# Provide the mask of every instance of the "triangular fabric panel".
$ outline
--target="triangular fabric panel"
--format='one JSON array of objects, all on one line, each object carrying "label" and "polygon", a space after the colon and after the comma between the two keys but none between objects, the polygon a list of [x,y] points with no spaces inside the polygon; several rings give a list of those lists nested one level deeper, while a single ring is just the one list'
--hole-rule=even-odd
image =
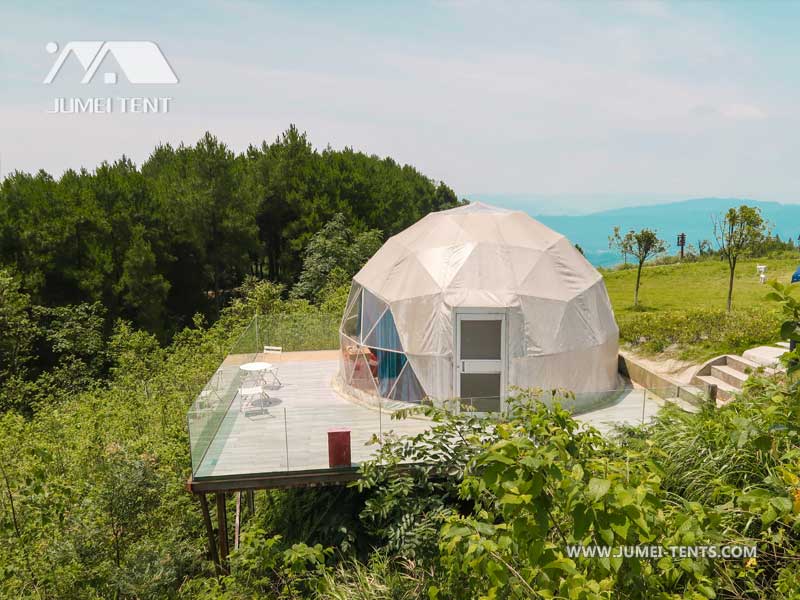
[{"label": "triangular fabric panel", "polygon": [[412,403],[420,403],[425,397],[424,391],[409,363],[401,373],[393,391],[391,398],[395,400]]},{"label": "triangular fabric panel", "polygon": [[365,340],[364,344],[369,347],[402,352],[403,350],[391,310],[387,310],[383,315],[370,334]]}]

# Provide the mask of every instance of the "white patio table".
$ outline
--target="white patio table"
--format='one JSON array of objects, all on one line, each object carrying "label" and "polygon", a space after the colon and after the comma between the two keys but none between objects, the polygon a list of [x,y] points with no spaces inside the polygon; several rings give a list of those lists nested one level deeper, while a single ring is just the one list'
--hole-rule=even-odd
[{"label": "white patio table", "polygon": [[247,372],[258,373],[262,382],[267,386],[267,382],[266,378],[267,374],[271,375],[274,383],[281,385],[280,381],[277,376],[277,368],[271,363],[259,361],[246,363],[240,365],[240,369]]},{"label": "white patio table", "polygon": [[263,381],[265,374],[273,369],[273,365],[271,363],[263,362],[251,362],[240,365],[239,369],[246,372],[253,373],[258,373]]}]

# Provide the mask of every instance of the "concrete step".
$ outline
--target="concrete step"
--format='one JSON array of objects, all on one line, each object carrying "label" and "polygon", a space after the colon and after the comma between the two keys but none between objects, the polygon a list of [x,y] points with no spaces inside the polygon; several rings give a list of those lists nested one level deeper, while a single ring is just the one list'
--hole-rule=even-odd
[{"label": "concrete step", "polygon": [[692,405],[701,406],[705,399],[705,394],[704,390],[696,385],[692,384],[693,385],[682,385],[678,390],[677,398],[681,401]]},{"label": "concrete step", "polygon": [[727,366],[731,367],[743,373],[751,373],[762,367],[760,364],[741,356],[733,355],[727,355]]},{"label": "concrete step", "polygon": [[776,344],[776,346],[786,349],[787,350],[791,349],[790,348],[790,344],[789,342],[781,341]]},{"label": "concrete step", "polygon": [[749,375],[732,367],[727,365],[712,365],[710,375],[727,383],[740,390],[745,381],[748,379]]},{"label": "concrete step", "polygon": [[786,351],[787,349],[773,346],[760,346],[748,350],[743,353],[743,357],[760,365],[768,367],[775,367],[779,365],[779,359]]},{"label": "concrete step", "polygon": [[726,403],[734,397],[734,395],[742,391],[728,383],[718,378],[711,375],[704,375],[696,377],[706,386],[713,385],[717,385],[717,405]]},{"label": "concrete step", "polygon": [[679,397],[672,397],[664,399],[667,402],[673,404],[685,412],[694,413],[698,413],[701,409],[699,405],[688,401]]}]

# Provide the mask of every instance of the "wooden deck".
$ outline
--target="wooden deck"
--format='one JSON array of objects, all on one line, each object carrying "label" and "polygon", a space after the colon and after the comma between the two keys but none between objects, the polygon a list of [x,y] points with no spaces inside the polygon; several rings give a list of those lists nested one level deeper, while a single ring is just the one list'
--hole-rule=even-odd
[{"label": "wooden deck", "polygon": [[[399,434],[414,434],[424,431],[431,424],[426,418],[391,419],[391,413],[355,403],[340,396],[333,389],[331,383],[339,368],[335,353],[299,353],[295,360],[288,354],[279,362],[279,376],[283,385],[279,389],[269,390],[270,400],[263,412],[257,408],[242,410],[242,397],[236,394],[200,463],[196,468],[190,485],[199,489],[240,489],[248,487],[242,480],[274,480],[279,482],[308,480],[322,482],[330,478],[335,481],[355,477],[347,474],[355,469],[330,469],[328,465],[327,431],[336,428],[350,429],[353,467],[375,455],[378,445],[369,443],[374,437],[391,430]],[[235,356],[229,358],[224,366],[232,367],[238,364]]]},{"label": "wooden deck", "polygon": [[[337,351],[287,353],[281,357],[262,355],[230,355],[217,373],[217,388],[222,390],[223,401],[215,406],[216,415],[202,431],[207,448],[193,449],[194,473],[188,485],[194,491],[220,491],[340,483],[357,478],[358,465],[376,454],[378,447],[374,438],[390,431],[403,435],[417,434],[430,427],[430,421],[423,417],[392,419],[391,415],[397,403],[387,401],[384,411],[357,403],[338,394],[332,384],[339,367]],[[620,424],[637,424],[652,419],[664,401],[640,388],[624,390],[612,404],[578,415],[577,419],[607,433]],[[257,407],[246,409],[238,392],[241,373],[238,365],[254,360],[264,360],[278,364],[282,386],[269,391],[270,398],[263,410]],[[351,430],[352,466],[330,469],[328,461],[327,434],[329,430],[342,428]]]}]

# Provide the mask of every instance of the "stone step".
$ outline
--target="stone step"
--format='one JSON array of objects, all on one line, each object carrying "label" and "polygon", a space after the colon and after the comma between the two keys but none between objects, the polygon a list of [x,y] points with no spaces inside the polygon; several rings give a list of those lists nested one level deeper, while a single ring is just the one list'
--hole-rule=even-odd
[{"label": "stone step", "polygon": [[743,353],[743,357],[749,360],[757,363],[763,366],[770,367],[775,367],[779,365],[779,359],[786,351],[786,349],[773,346],[760,346],[748,350]]},{"label": "stone step", "polygon": [[749,375],[730,366],[726,365],[712,365],[710,375],[727,383],[740,390],[745,381],[748,379]]},{"label": "stone step", "polygon": [[673,404],[685,412],[693,413],[697,413],[701,411],[701,409],[699,405],[688,401],[679,397],[671,397],[665,399],[665,403],[666,402]]},{"label": "stone step", "polygon": [[738,355],[727,355],[727,366],[731,367],[743,373],[751,373],[762,367],[760,364]]},{"label": "stone step", "polygon": [[781,341],[776,344],[776,346],[786,349],[787,350],[791,349],[790,348],[790,343],[785,341]]},{"label": "stone step", "polygon": [[724,404],[733,398],[740,390],[726,382],[712,375],[704,375],[696,377],[706,386],[713,385],[717,385],[717,404]]}]

